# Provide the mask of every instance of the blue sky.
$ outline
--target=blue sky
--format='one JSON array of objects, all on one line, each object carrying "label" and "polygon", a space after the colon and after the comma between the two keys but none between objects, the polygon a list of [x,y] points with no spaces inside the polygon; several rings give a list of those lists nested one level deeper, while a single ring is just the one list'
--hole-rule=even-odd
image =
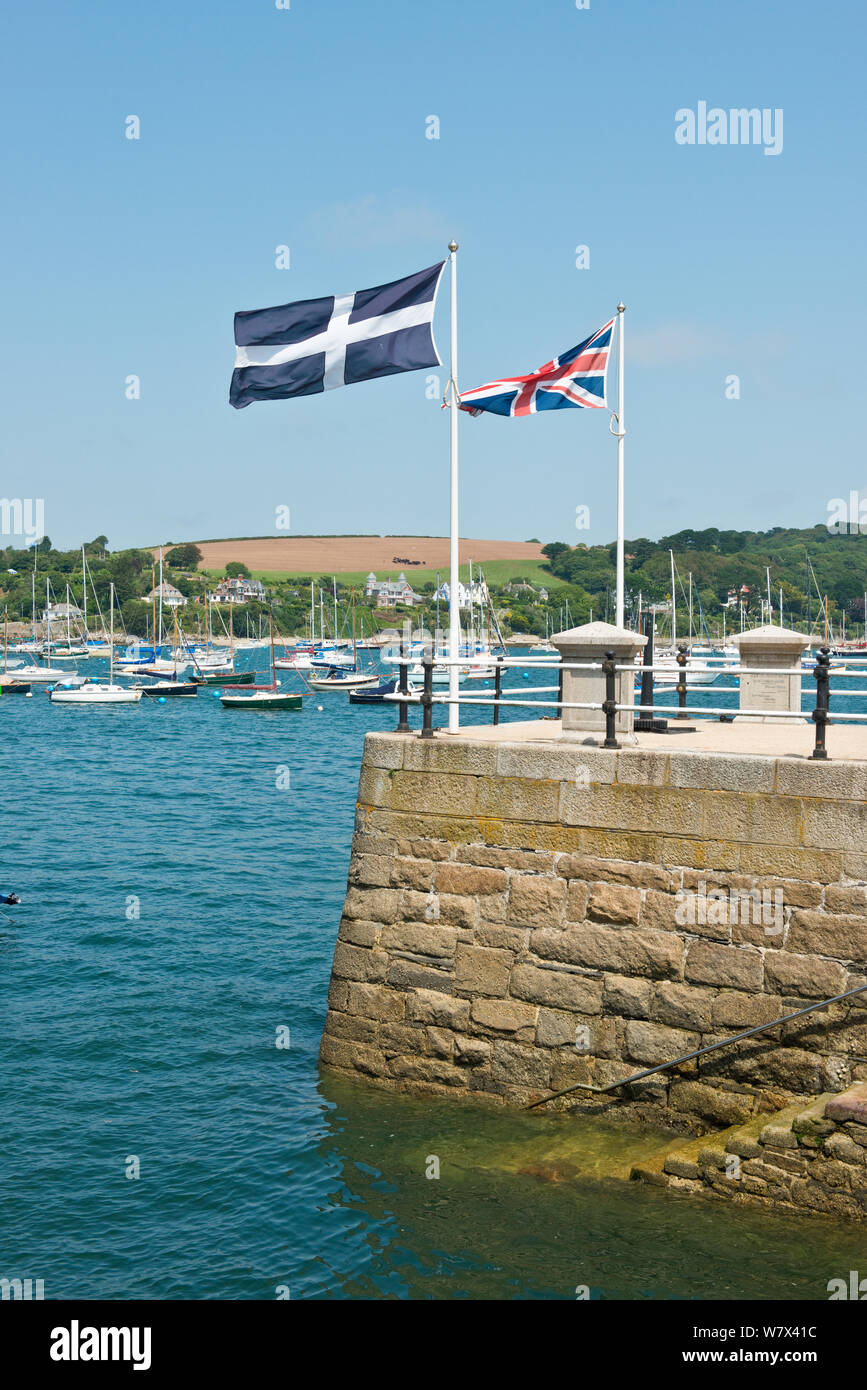
[{"label": "blue sky", "polygon": [[[627,535],[656,537],[688,525],[751,528],[824,522],[828,499],[865,483],[860,421],[864,303],[863,9],[851,0],[594,0],[582,11],[570,0],[375,0],[292,0],[288,11],[267,0],[145,0],[130,4],[47,1],[7,9],[2,24],[3,199],[2,494],[45,499],[46,528],[55,543],[72,545],[103,531],[113,547],[205,537],[276,534],[275,508],[288,505],[294,533],[446,533],[448,529],[448,415],[426,396],[424,372],[235,412],[228,405],[235,311],[377,285],[440,260],[452,235],[460,242],[460,383],[466,390],[498,375],[528,372],[603,324],[621,296],[627,305]],[[521,420],[461,417],[461,534],[606,543],[615,533],[615,445],[602,412],[560,411]],[[676,144],[675,111],[708,106],[782,108],[784,143],[777,157],[755,147]],[[448,347],[447,294],[441,294],[435,331],[442,354]],[[590,507],[590,531],[575,531],[576,506]],[[141,400],[124,398],[128,375],[141,377]],[[590,269],[575,269],[575,246],[590,246]],[[290,246],[291,269],[275,268],[275,247]],[[140,117],[141,139],[125,139],[126,116]],[[740,376],[740,400],[726,399],[726,377]],[[427,116],[440,118],[440,140],[425,139]]]}]

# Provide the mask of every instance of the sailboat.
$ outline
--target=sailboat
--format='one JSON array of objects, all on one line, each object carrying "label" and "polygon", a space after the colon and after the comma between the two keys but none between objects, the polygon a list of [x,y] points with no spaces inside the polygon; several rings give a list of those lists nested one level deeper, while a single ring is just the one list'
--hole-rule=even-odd
[{"label": "sailboat", "polygon": [[247,689],[243,689],[228,685],[223,687],[224,692],[220,697],[222,705],[226,708],[287,709],[298,711],[303,708],[303,695],[280,691],[276,675],[274,644],[273,613],[269,612],[270,628],[271,682],[266,685],[254,685]]},{"label": "sailboat", "polygon": [[358,671],[357,662],[357,648],[355,622],[355,593],[353,589],[352,598],[352,636],[353,662],[352,666],[328,665],[326,674],[308,678],[308,683],[312,689],[319,691],[339,690],[347,691],[380,685],[382,678],[376,674],[364,674]]},{"label": "sailboat", "polygon": [[0,676],[0,695],[29,692],[29,684],[20,680],[18,676],[18,672],[14,670],[10,673],[8,667],[8,608],[4,612],[3,668],[3,672]]},{"label": "sailboat", "polygon": [[128,689],[113,683],[114,657],[114,587],[113,582],[110,586],[110,638],[111,652],[110,657],[109,680],[107,684],[88,680],[83,684],[75,688],[55,688],[49,692],[49,698],[54,703],[86,705],[99,704],[129,704],[138,703],[141,698],[141,690]]},{"label": "sailboat", "polygon": [[173,645],[174,668],[172,674],[169,678],[151,678],[150,685],[143,685],[139,682],[132,688],[140,690],[143,697],[159,698],[196,697],[198,692],[198,685],[191,681],[183,681],[179,679],[177,658],[178,646],[178,633],[177,608],[174,608],[174,622]]},{"label": "sailboat", "polygon": [[73,643],[70,625],[70,586],[66,584],[66,643],[62,645],[54,644],[53,649],[49,649],[48,655],[55,660],[70,660],[89,656],[89,649],[85,646]]}]

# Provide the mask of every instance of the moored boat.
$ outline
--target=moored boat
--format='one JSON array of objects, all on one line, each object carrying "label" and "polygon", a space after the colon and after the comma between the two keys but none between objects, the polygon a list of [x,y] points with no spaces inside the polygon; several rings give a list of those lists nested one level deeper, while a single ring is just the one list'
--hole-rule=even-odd
[{"label": "moored boat", "polygon": [[250,686],[246,689],[236,689],[230,685],[224,685],[220,698],[224,708],[269,709],[287,709],[297,711],[303,709],[303,698],[302,694],[280,691],[276,675],[273,628],[273,614],[269,613],[270,624],[271,668],[272,681],[266,685]]}]

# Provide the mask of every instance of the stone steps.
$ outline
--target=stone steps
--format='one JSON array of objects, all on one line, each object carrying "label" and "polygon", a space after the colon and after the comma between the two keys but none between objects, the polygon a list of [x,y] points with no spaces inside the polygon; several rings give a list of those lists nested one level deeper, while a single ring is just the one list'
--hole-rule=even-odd
[{"label": "stone steps", "polygon": [[820,1211],[856,1219],[867,1219],[867,1084],[861,1082],[842,1093],[825,1092],[806,1105],[800,1101],[770,1115],[762,1114],[711,1135],[674,1141],[654,1155],[631,1168],[630,1178],[648,1184],[747,1203],[796,1210]]}]

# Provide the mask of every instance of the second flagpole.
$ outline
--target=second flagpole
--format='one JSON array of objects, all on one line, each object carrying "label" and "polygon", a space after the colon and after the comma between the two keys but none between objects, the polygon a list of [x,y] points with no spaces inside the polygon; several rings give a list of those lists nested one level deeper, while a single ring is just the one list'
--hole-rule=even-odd
[{"label": "second flagpole", "polygon": [[[450,424],[450,568],[449,591],[449,655],[453,662],[459,657],[460,637],[459,570],[459,503],[458,480],[458,427],[459,403],[457,382],[458,362],[456,255],[459,245],[453,241],[449,243],[451,281],[450,402],[451,409]],[[459,676],[457,664],[449,666],[449,706],[448,727],[451,734],[459,731]]]},{"label": "second flagpole", "polygon": [[616,575],[616,626],[622,629],[624,625],[624,531],[625,527],[624,488],[624,439],[625,435],[624,414],[624,323],[625,306],[621,301],[617,307],[619,329],[618,342],[618,418],[617,436],[618,446],[617,508]]}]

